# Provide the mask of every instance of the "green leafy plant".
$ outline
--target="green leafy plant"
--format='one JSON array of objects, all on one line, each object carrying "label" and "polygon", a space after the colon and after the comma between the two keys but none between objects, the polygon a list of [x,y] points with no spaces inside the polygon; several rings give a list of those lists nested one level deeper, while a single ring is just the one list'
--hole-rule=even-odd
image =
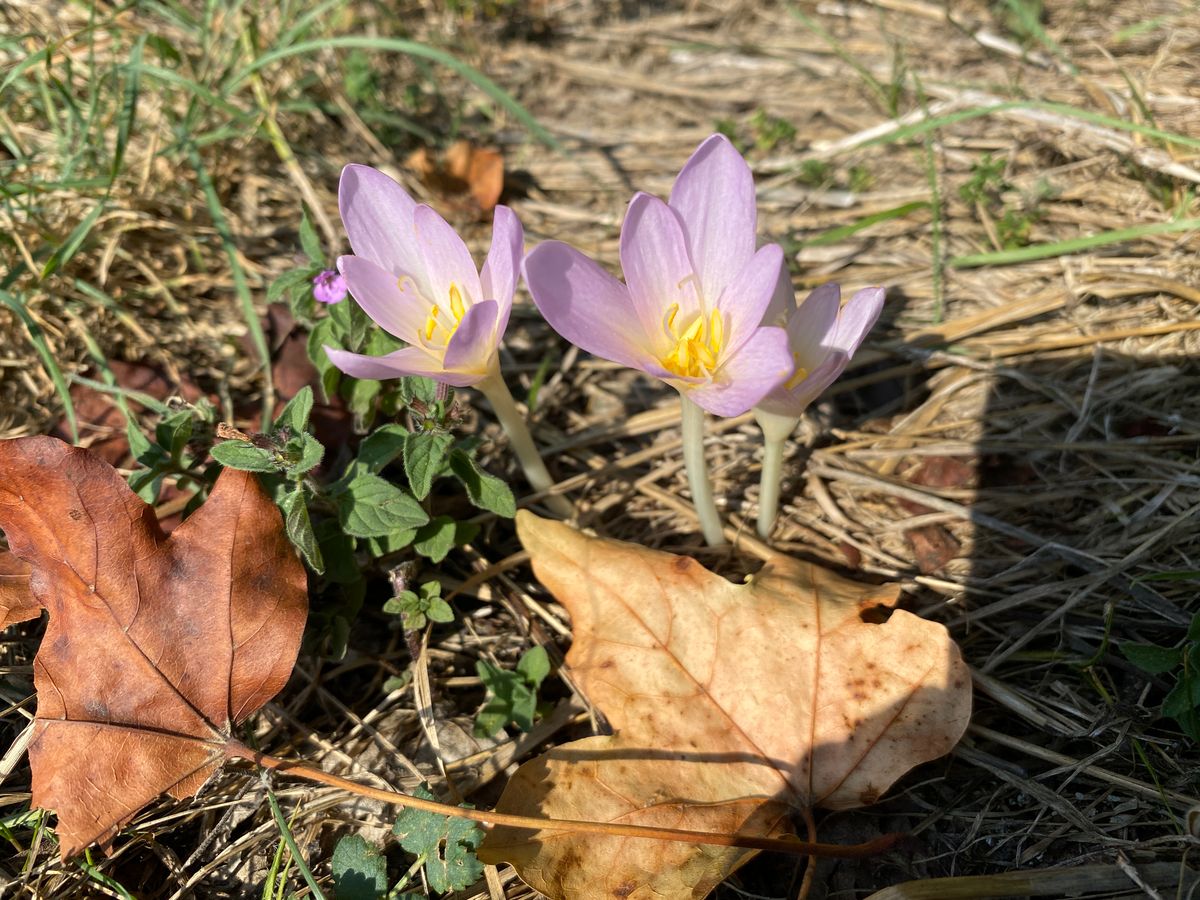
[{"label": "green leafy plant", "polygon": [[752,148],[763,153],[768,153],[795,140],[797,132],[794,126],[785,119],[775,116],[760,108],[753,113],[743,127],[733,118],[723,118],[714,123],[715,130],[729,138],[739,152],[744,153]]},{"label": "green leafy plant", "polygon": [[404,590],[384,604],[384,612],[402,616],[403,626],[406,630],[415,630],[424,628],[427,622],[446,623],[453,621],[454,613],[450,606],[441,596],[441,586],[439,582],[429,581],[422,584],[418,592]]},{"label": "green leafy plant", "polygon": [[[403,811],[394,824],[393,831],[403,849],[417,857],[416,865],[423,865],[426,878],[431,888],[438,893],[466,889],[482,875],[483,866],[476,857],[476,849],[484,836],[478,826],[469,820],[449,817],[410,808]],[[430,800],[436,799],[425,785],[414,790],[414,796]]]},{"label": "green leafy plant", "polygon": [[1032,226],[1043,218],[1042,203],[1055,195],[1055,189],[1046,179],[1040,179],[1032,191],[1019,193],[1015,199],[1006,199],[1005,194],[1015,193],[1014,187],[1005,177],[1006,161],[986,154],[972,165],[972,176],[959,187],[959,196],[965,203],[989,210],[994,217],[996,237],[1002,248],[1008,250],[1024,247],[1030,243]]},{"label": "green leafy plant", "polygon": [[511,722],[524,732],[532,728],[537,706],[537,690],[550,671],[549,656],[541,645],[531,648],[522,655],[514,672],[500,669],[484,660],[476,661],[476,671],[488,690],[488,699],[476,717],[474,733],[480,737],[487,737],[495,734]]},{"label": "green leafy plant", "polygon": [[1154,675],[1172,675],[1174,682],[1163,701],[1160,710],[1161,717],[1174,719],[1182,732],[1195,741],[1200,742],[1200,612],[1193,617],[1183,641],[1172,647],[1153,644],[1123,643],[1119,648],[1125,658],[1146,673]]}]

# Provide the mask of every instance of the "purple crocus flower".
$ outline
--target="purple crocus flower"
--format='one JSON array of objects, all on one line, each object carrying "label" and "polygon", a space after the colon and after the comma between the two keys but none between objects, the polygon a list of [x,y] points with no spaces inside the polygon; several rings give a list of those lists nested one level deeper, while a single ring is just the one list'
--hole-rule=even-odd
[{"label": "purple crocus flower", "polygon": [[840,307],[840,286],[830,283],[818,287],[803,301],[786,313],[786,329],[794,365],[792,376],[776,387],[756,405],[756,409],[787,418],[799,419],[809,405],[841,374],[879,316],[883,306],[885,292],[882,287],[869,287],[856,292],[844,307]]},{"label": "purple crocus flower", "polygon": [[782,320],[785,325],[794,364],[794,373],[754,406],[753,413],[764,435],[764,452],[761,472],[757,529],[763,539],[769,538],[777,513],[781,486],[784,445],[806,409],[842,372],[881,312],[884,296],[883,287],[871,287],[856,292],[844,308],[840,307],[840,287],[834,283],[817,287],[799,306],[795,304],[791,284],[786,271],[782,271],[770,312],[771,321]]},{"label": "purple crocus flower", "polygon": [[333,305],[342,301],[347,297],[347,288],[344,278],[334,270],[324,269],[312,279],[314,299],[320,303]]},{"label": "purple crocus flower", "polygon": [[626,283],[621,283],[589,258],[562,242],[543,242],[526,257],[524,273],[534,301],[551,326],[566,339],[597,356],[631,366],[666,381],[701,408],[723,417],[745,413],[791,374],[793,367],[783,328],[761,326],[782,265],[782,249],[773,243],[756,251],[756,206],[752,172],[725,136],[713,135],[700,145],[677,176],[669,203],[640,192],[631,201],[621,230],[620,257]]},{"label": "purple crocus flower", "polygon": [[495,208],[492,247],[480,271],[465,244],[448,223],[429,206],[416,203],[400,185],[380,171],[360,164],[345,167],[339,185],[339,208],[354,254],[338,258],[338,268],[355,300],[381,328],[411,345],[378,358],[326,347],[326,352],[336,368],[356,378],[385,379],[408,375],[426,376],[455,387],[477,384],[498,371],[497,346],[507,326],[523,250],[523,230],[515,214],[504,205]]}]

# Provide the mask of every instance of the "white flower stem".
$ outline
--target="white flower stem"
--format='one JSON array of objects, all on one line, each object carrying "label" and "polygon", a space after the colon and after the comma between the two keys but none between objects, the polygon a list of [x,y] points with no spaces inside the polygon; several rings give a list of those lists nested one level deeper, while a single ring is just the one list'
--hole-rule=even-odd
[{"label": "white flower stem", "polygon": [[[555,483],[548,471],[536,447],[523,415],[516,404],[497,367],[481,382],[475,385],[488,401],[506,434],[529,483],[537,492],[549,492]],[[574,513],[573,505],[563,495],[547,493],[544,499],[545,505],[556,514],[569,519]]]},{"label": "white flower stem", "polygon": [[757,530],[760,537],[768,539],[776,519],[781,489],[783,453],[786,441],[801,420],[756,408],[752,411],[764,436],[764,452],[760,480]]},{"label": "white flower stem", "polygon": [[681,419],[682,445],[686,471],[695,509],[698,516],[705,539],[710,546],[719,546],[725,543],[722,523],[714,501],[706,463],[703,441],[704,437],[705,411],[681,393]]}]

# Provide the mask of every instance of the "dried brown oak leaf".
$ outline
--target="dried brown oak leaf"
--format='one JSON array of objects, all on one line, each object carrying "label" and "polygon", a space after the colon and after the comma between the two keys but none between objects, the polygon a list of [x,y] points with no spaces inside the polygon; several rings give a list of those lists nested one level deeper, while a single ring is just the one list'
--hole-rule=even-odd
[{"label": "dried brown oak leaf", "polygon": [[231,730],[281,690],[293,668],[306,616],[306,575],[283,531],[280,513],[250,473],[223,471],[205,504],[166,538],[151,508],[137,498],[114,469],[90,453],[46,436],[0,442],[0,523],[13,553],[32,566],[31,590],[50,618],[33,666],[38,705],[30,752],[33,805],[56,811],[63,858],[95,842],[107,847],[121,826],[164,791],[179,800],[195,793],[236,743]]},{"label": "dried brown oak leaf", "polygon": [[[691,559],[582,534],[565,525],[519,512],[518,529],[538,577],[572,615],[574,641],[567,658],[574,680],[608,719],[615,733],[571,742],[523,765],[508,783],[497,808],[507,813],[761,836],[789,831],[791,812],[818,806],[837,810],[871,804],[910,767],[948,753],[968,724],[971,701],[969,672],[944,627],[897,609],[884,619],[878,609],[893,607],[899,590],[855,583],[814,565],[779,556],[744,586],[728,582]],[[528,884],[553,898],[702,898],[756,851],[610,836],[496,827],[484,840],[478,857],[487,863],[510,861]]]}]

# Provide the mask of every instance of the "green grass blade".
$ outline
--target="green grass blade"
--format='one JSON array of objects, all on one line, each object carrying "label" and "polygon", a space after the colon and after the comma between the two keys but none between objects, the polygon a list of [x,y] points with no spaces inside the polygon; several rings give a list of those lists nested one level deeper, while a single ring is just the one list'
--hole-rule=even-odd
[{"label": "green grass blade", "polygon": [[0,84],[0,95],[28,70],[39,63],[48,60],[50,55],[50,47],[43,48],[27,56],[10,69],[4,80]]},{"label": "green grass blade", "polygon": [[988,265],[1007,265],[1067,255],[1096,248],[1151,236],[1191,231],[1200,231],[1200,217],[1134,226],[1084,237],[1008,250],[954,257],[948,261],[953,268],[970,268]]},{"label": "green grass blade", "polygon": [[271,367],[271,355],[262,326],[254,306],[244,270],[238,257],[236,244],[214,185],[204,166],[198,150],[187,134],[179,134],[179,138],[195,171],[232,272],[235,290],[255,348],[260,357],[264,383],[263,388],[263,422],[270,422],[273,417],[274,390]]},{"label": "green grass blade", "polygon": [[1071,61],[1069,57],[1063,49],[1045,30],[1031,4],[1017,0],[1005,0],[1005,4],[1026,32],[1033,37],[1064,64],[1072,75],[1078,75],[1078,69]]},{"label": "green grass blade", "polygon": [[181,88],[194,97],[210,105],[213,109],[224,113],[236,121],[242,121],[248,117],[246,112],[222,97],[203,84],[169,69],[143,62],[134,67],[131,62],[130,70],[155,81]]},{"label": "green grass blade", "polygon": [[273,791],[268,787],[266,791],[268,801],[282,839],[287,846],[293,860],[316,900],[325,900],[325,896],[318,885],[314,876],[300,852],[276,798]]},{"label": "green grass blade", "polygon": [[315,22],[332,9],[345,6],[345,0],[325,0],[297,19],[295,23],[279,36],[275,43],[280,47],[288,47]]},{"label": "green grass blade", "polygon": [[73,441],[78,442],[79,438],[77,418],[66,381],[41,328],[29,314],[21,300],[6,291],[0,291],[0,302],[11,310],[24,324],[31,342],[64,405],[64,409]]},{"label": "green grass blade", "polygon": [[1033,110],[1049,112],[1058,115],[1156,139],[1183,147],[1200,150],[1200,139],[1162,130],[1154,127],[1092,112],[1063,104],[1039,101],[1006,101],[994,105],[973,107],[922,120],[855,146],[855,150],[862,147],[900,142],[947,126],[1012,110]]},{"label": "green grass blade", "polygon": [[852,223],[831,229],[811,239],[802,241],[803,246],[808,247],[822,246],[838,242],[876,224],[904,217],[916,211],[930,208],[931,204],[927,201],[914,201],[890,209],[867,215]]},{"label": "green grass blade", "polygon": [[356,36],[341,36],[303,42],[271,51],[261,56],[232,76],[226,84],[225,91],[227,97],[254,73],[279,60],[294,56],[312,55],[324,49],[358,49],[394,52],[430,60],[449,68],[471,83],[509,112],[539,140],[553,149],[562,150],[561,144],[510,94],[481,72],[446,52],[417,42],[396,38]]},{"label": "green grass blade", "polygon": [[128,62],[124,67],[125,77],[122,106],[118,116],[116,142],[110,172],[110,186],[115,182],[121,171],[124,157],[136,117],[140,86],[141,63],[147,36],[142,33],[134,43]]},{"label": "green grass blade", "polygon": [[66,241],[53,252],[45,264],[40,277],[44,279],[70,260],[79,249],[105,208],[105,203],[101,200],[83,220],[79,222],[68,237]]},{"label": "green grass blade", "polygon": [[69,381],[99,392],[111,395],[116,398],[118,403],[126,399],[133,401],[160,415],[168,415],[172,412],[171,407],[148,394],[137,390],[123,387],[118,384],[109,384],[79,375],[71,375]]}]

